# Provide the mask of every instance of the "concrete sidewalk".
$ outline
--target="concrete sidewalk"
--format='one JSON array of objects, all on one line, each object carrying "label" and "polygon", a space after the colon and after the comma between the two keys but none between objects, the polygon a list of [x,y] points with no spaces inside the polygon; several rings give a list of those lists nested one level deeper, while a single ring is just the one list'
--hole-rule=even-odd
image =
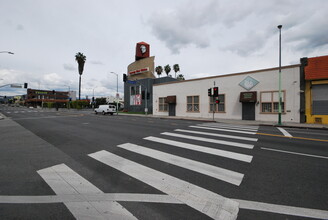
[{"label": "concrete sidewalk", "polygon": [[309,124],[305,123],[287,122],[283,122],[282,125],[277,125],[277,122],[267,121],[253,121],[247,120],[227,119],[221,119],[215,118],[213,122],[213,118],[206,118],[188,117],[168,116],[157,116],[151,115],[131,114],[119,113],[119,115],[134,116],[145,117],[149,117],[165,119],[182,120],[189,120],[203,122],[212,122],[223,123],[232,124],[260,126],[264,126],[285,127],[305,128],[310,129],[327,129],[328,131],[328,124]]}]

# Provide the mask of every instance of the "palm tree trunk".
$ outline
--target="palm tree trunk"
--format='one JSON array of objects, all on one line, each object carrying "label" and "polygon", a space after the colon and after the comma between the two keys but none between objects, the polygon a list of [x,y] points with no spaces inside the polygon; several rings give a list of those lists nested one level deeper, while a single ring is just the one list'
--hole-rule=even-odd
[{"label": "palm tree trunk", "polygon": [[79,77],[79,99],[80,101],[81,89],[81,74]]}]

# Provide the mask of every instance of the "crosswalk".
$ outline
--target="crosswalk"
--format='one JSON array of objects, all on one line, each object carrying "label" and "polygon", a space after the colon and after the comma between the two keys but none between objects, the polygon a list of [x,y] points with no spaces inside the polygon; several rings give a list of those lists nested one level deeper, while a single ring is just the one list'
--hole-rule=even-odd
[{"label": "crosswalk", "polygon": [[[126,153],[149,158],[160,163],[166,163],[192,172],[200,177],[205,176],[212,178],[221,183],[237,187],[241,185],[245,174],[235,168],[247,166],[253,161],[252,151],[257,141],[256,133],[259,126],[246,126],[217,123],[203,123],[183,129],[163,132],[155,136],[148,136],[143,138],[142,144],[126,143],[115,146],[119,149],[123,149]],[[154,169],[148,165],[125,158],[107,149],[87,155],[105,166],[109,166],[154,188],[164,193],[176,203],[184,204],[213,219],[237,219],[239,206],[237,202],[190,182],[186,181],[183,176],[174,176],[169,173]],[[94,199],[104,195],[102,191],[64,164],[60,164],[38,171],[39,175],[44,179],[57,195],[76,195],[84,198],[85,200],[63,202],[77,219],[136,219],[135,216],[118,203]],[[174,154],[174,149],[181,150],[187,153],[208,155],[216,157],[218,161],[225,159],[236,165],[232,170],[228,168],[230,163],[223,167],[203,161]],[[89,198],[94,195],[93,199]]]},{"label": "crosswalk", "polygon": [[19,110],[21,111],[16,110],[12,111],[8,110],[4,112],[8,113],[6,114],[14,114],[29,113],[39,113],[46,112],[50,112],[50,110]]}]

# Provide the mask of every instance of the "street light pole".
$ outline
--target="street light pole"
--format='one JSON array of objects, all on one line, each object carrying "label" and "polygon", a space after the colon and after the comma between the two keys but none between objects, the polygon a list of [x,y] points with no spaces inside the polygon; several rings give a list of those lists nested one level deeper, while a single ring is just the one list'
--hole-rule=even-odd
[{"label": "street light pole", "polygon": [[118,116],[118,100],[119,102],[118,97],[118,74],[114,72],[109,72],[116,75],[117,79],[117,87],[116,100],[116,110]]},{"label": "street light pole", "polygon": [[279,25],[277,26],[279,30],[279,96],[278,113],[278,125],[282,125],[281,119],[282,109],[282,102],[281,85],[281,31],[282,25]]}]

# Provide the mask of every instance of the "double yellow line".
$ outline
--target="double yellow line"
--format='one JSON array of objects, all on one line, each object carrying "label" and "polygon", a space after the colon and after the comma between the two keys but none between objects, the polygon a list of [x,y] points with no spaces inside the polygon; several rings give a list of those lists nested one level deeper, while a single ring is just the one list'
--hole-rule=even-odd
[{"label": "double yellow line", "polygon": [[290,137],[282,135],[269,134],[265,133],[257,133],[255,134],[266,136],[280,137],[285,138],[295,139],[306,140],[315,141],[324,142],[328,142],[328,140],[322,139],[307,138],[301,137]]}]

